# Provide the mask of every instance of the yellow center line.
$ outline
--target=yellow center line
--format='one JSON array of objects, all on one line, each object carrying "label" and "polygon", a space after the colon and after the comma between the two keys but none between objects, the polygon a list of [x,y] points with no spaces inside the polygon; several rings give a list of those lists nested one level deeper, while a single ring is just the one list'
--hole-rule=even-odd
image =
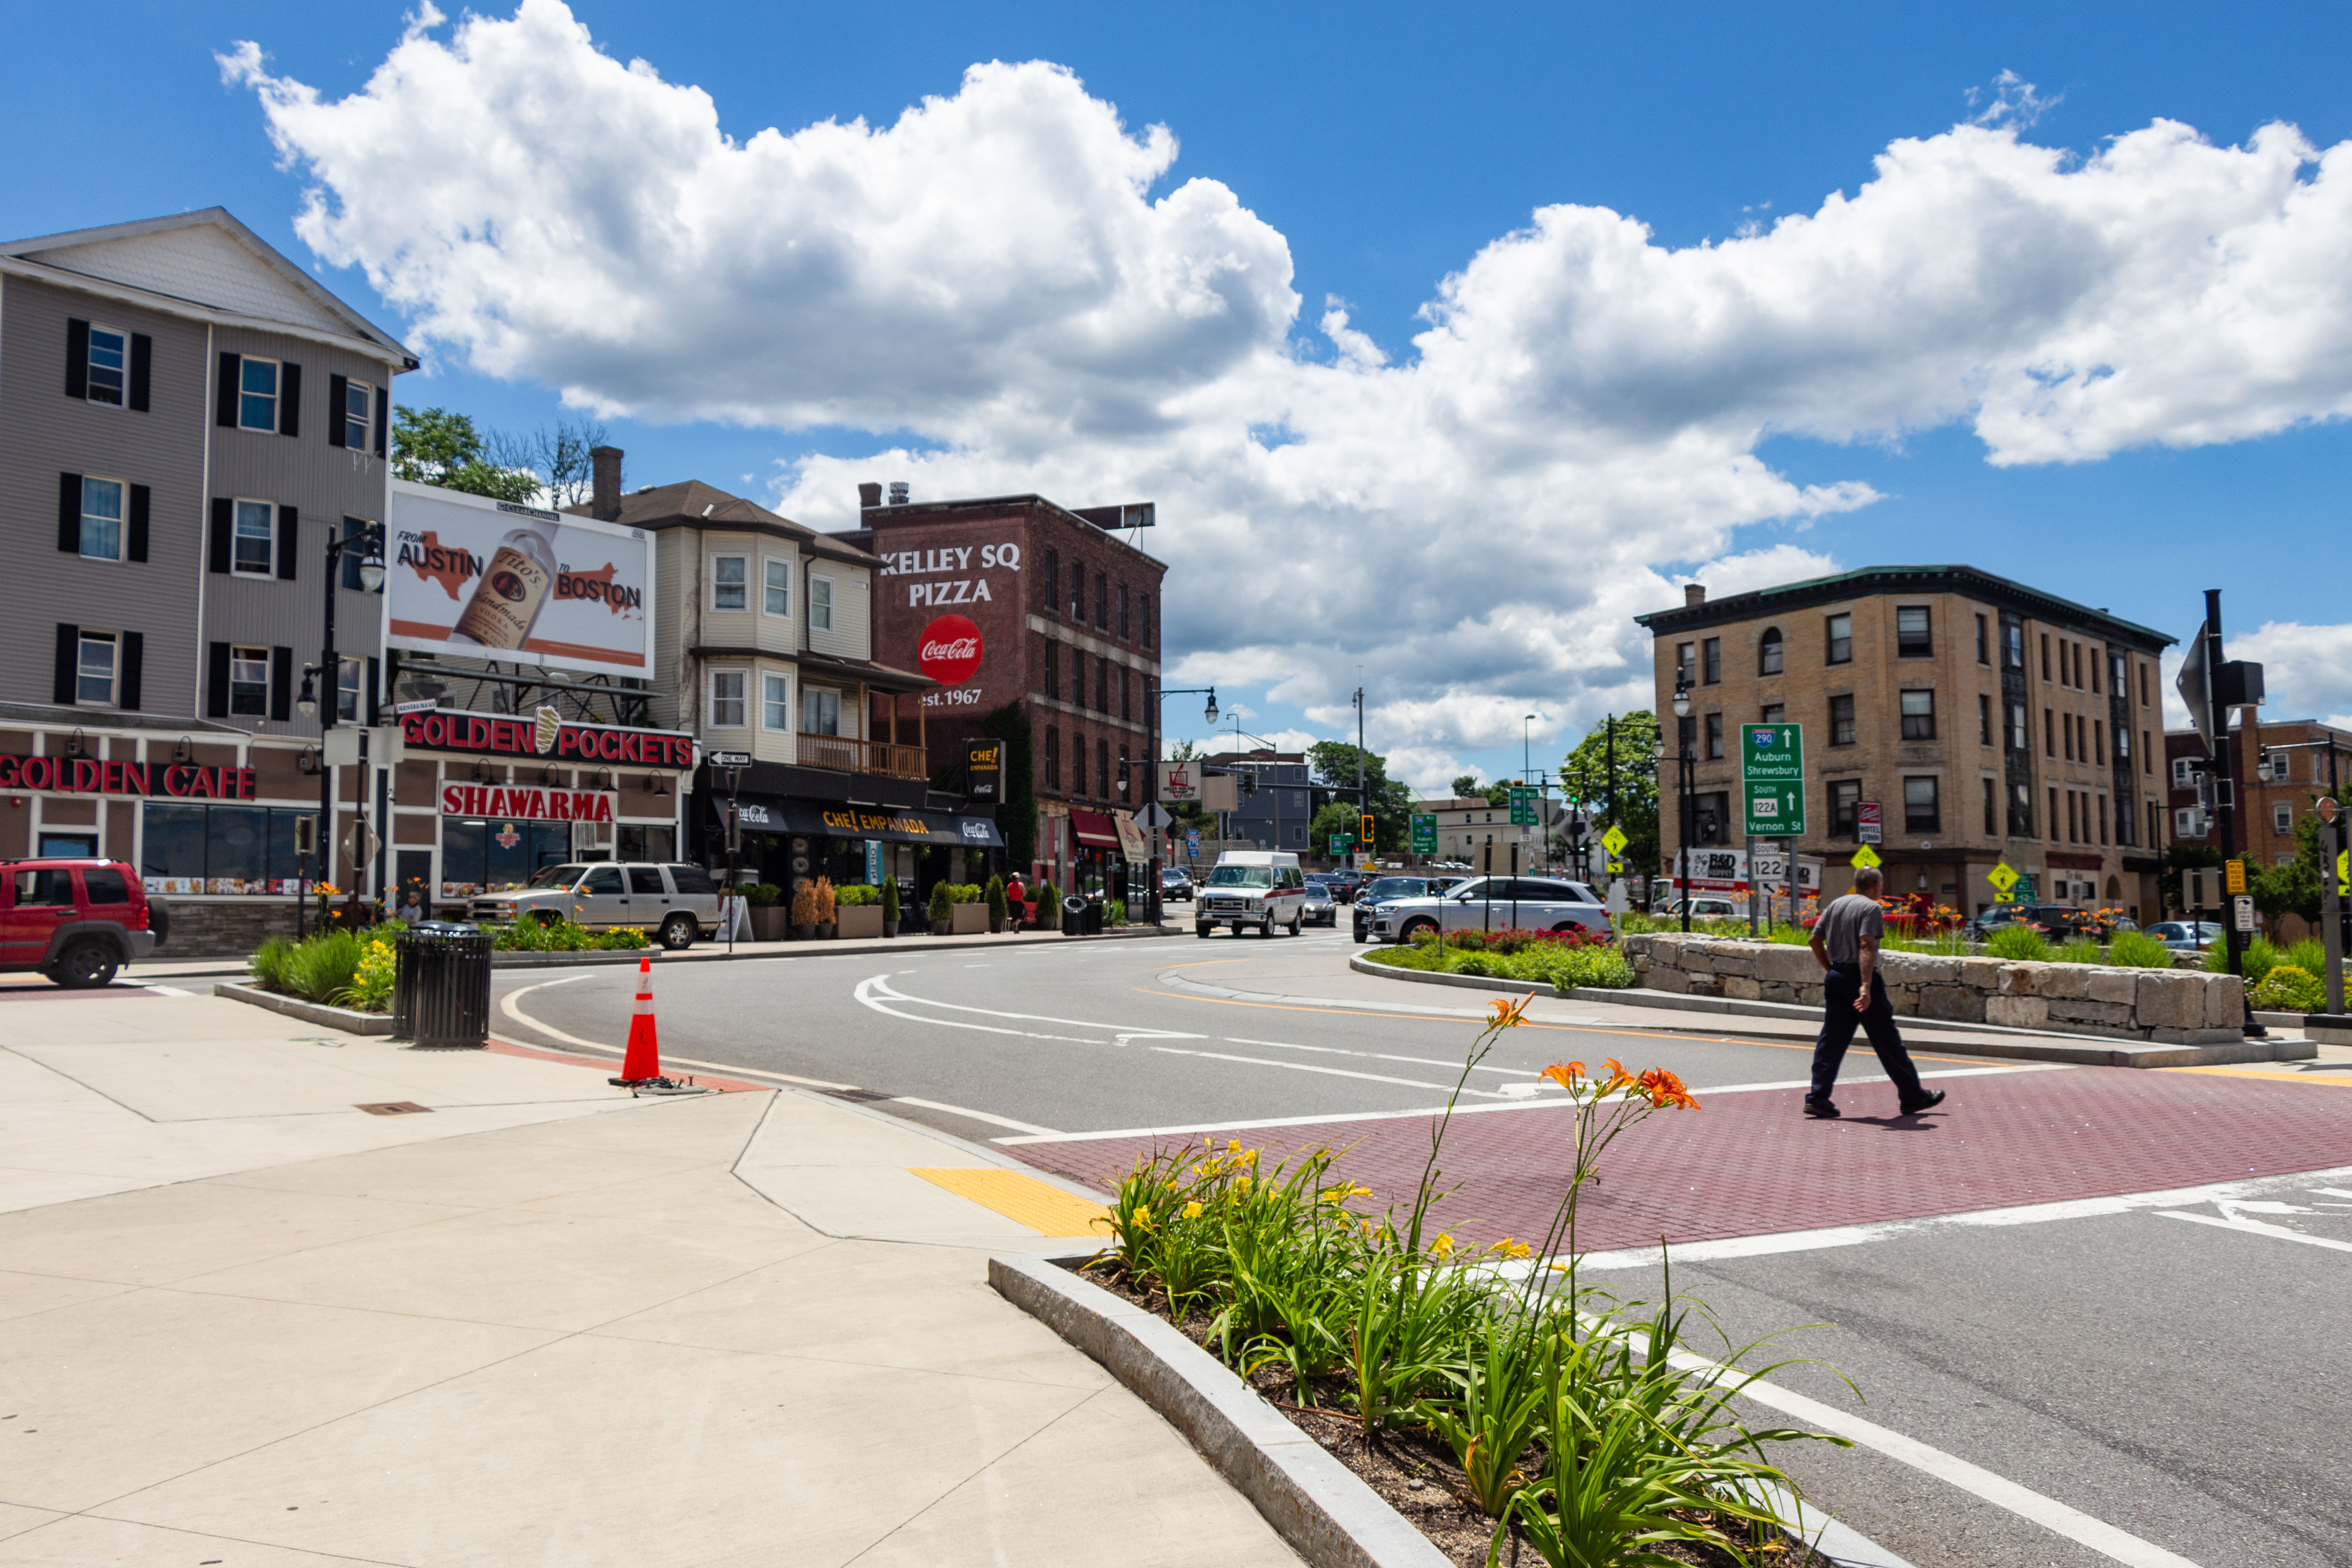
[{"label": "yellow center line", "polygon": [[2168,1072],[2271,1079],[2326,1086],[2352,1088],[2352,1075],[2330,1076],[2318,1073],[2286,1070],[2270,1070],[2223,1066],[2197,1066],[2158,1069]]}]

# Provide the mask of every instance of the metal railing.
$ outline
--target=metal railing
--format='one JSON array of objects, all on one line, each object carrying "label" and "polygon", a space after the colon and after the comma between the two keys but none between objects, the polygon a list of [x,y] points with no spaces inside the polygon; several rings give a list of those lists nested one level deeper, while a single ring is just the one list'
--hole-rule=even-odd
[{"label": "metal railing", "polygon": [[796,735],[796,757],[801,765],[845,772],[880,774],[891,777],[919,779],[928,777],[924,747],[804,732]]}]

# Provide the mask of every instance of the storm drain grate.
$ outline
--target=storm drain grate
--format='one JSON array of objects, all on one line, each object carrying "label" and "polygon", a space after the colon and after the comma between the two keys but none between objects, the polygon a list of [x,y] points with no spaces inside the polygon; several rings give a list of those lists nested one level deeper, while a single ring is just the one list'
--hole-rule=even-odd
[{"label": "storm drain grate", "polygon": [[859,1089],[824,1090],[832,1097],[857,1102],[874,1102],[889,1100],[897,1097],[882,1092]]},{"label": "storm drain grate", "polygon": [[391,1116],[429,1112],[431,1108],[407,1101],[394,1102],[373,1102],[358,1104],[355,1108],[372,1115]]}]

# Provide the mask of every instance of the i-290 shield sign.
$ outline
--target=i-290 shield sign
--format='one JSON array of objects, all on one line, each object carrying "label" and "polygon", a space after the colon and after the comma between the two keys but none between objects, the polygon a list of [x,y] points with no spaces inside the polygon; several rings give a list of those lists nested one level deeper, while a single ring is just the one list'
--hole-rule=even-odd
[{"label": "i-290 shield sign", "polygon": [[1743,834],[1752,837],[1801,837],[1806,832],[1801,727],[1790,723],[1743,724],[1741,733]]}]

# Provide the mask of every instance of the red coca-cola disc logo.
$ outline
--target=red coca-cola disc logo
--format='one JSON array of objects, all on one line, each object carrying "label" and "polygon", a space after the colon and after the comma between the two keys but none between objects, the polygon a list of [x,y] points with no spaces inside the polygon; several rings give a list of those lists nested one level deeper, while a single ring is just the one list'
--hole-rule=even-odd
[{"label": "red coca-cola disc logo", "polygon": [[950,687],[960,686],[971,678],[980,665],[982,646],[980,629],[972,621],[961,616],[948,615],[934,619],[923,629],[919,648],[918,666],[922,673]]}]

